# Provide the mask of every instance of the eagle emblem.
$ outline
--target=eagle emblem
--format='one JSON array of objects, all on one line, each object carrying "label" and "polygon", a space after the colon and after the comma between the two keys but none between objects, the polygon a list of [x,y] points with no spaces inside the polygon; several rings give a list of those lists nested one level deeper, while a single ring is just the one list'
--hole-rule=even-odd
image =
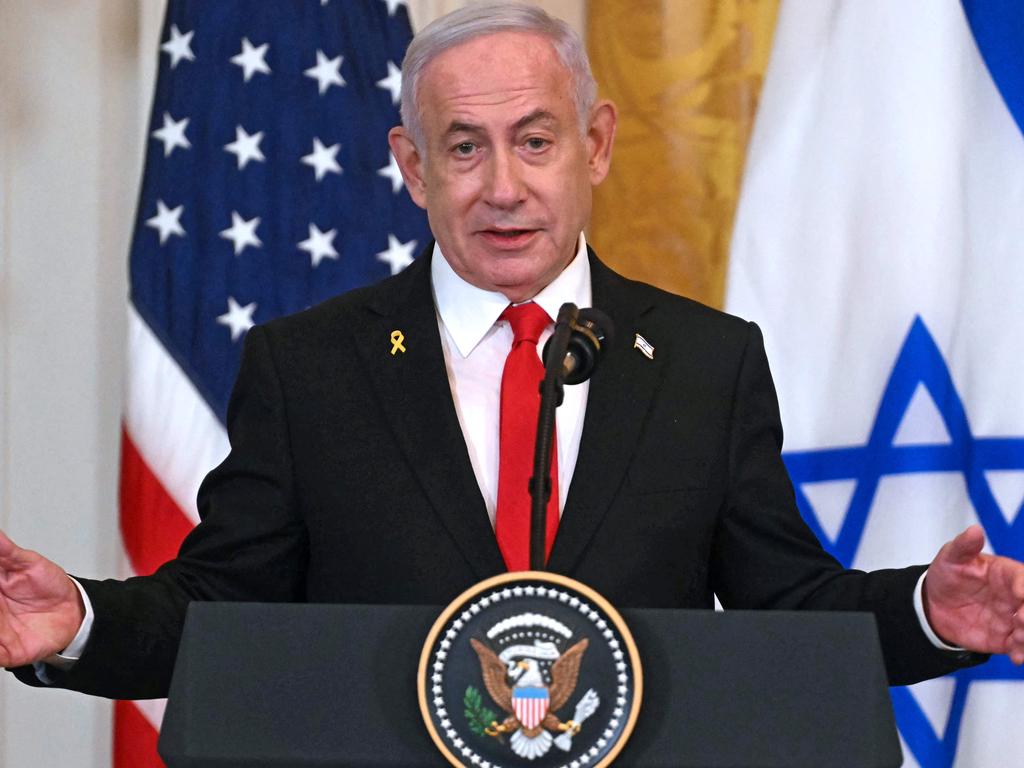
[{"label": "eagle emblem", "polygon": [[420,707],[429,735],[449,763],[457,768],[508,768],[528,766],[559,768],[611,768],[636,723],[642,692],[642,674],[637,649],[622,618],[606,600],[588,587],[559,574],[532,572],[504,573],[478,583],[455,599],[435,621],[421,651],[417,685]]},{"label": "eagle emblem", "polygon": [[[577,687],[581,664],[589,643],[585,637],[561,652],[558,641],[564,642],[573,634],[560,622],[539,614],[523,614],[505,620],[488,632],[488,638],[500,637],[499,644],[505,643],[499,652],[480,639],[471,638],[470,643],[479,660],[484,686],[496,705],[507,714],[502,721],[494,719],[482,729],[482,733],[500,740],[507,734],[513,753],[529,760],[543,757],[554,745],[565,751],[571,750],[572,738],[580,732],[583,722],[599,707],[599,695],[592,688],[578,700],[572,719],[562,721],[556,713],[568,704]],[[516,638],[525,638],[531,642],[517,642]]]}]

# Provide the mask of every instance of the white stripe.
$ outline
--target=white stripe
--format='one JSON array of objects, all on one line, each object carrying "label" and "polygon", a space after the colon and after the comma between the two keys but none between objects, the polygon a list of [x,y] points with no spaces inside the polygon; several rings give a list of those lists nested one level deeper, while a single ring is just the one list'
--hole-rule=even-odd
[{"label": "white stripe", "polygon": [[733,240],[726,309],[761,323],[776,385],[789,450],[859,443],[865,439],[894,359],[915,315],[920,314],[945,355],[966,400],[971,427],[979,435],[1024,434],[1024,414],[1017,384],[1024,376],[1024,263],[1020,247],[1024,234],[1024,142],[977,49],[959,2],[865,0],[853,3],[809,0],[783,3],[746,169]]},{"label": "white stripe", "polygon": [[225,429],[191,382],[130,304],[128,314],[128,352],[124,418],[126,429],[144,461],[160,480],[171,497],[193,522],[199,522],[195,495],[204,476],[227,455],[229,446]]},{"label": "white stripe", "polygon": [[150,700],[136,700],[131,702],[140,712],[149,723],[159,732],[167,703],[167,699],[154,699]]}]

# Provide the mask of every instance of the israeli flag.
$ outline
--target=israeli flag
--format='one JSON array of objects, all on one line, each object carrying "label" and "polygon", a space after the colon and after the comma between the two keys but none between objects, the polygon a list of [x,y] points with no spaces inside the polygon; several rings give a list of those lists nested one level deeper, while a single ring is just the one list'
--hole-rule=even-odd
[{"label": "israeli flag", "polygon": [[[1024,560],[1024,152],[1024,4],[1016,0],[784,0],[749,156],[733,240],[726,309],[762,324],[778,390],[786,434],[785,455],[803,514],[827,548],[848,566],[867,569],[929,562],[943,543],[974,521],[983,524],[989,551]],[[1024,710],[1024,674],[1001,656],[985,665],[943,679],[891,691],[908,767],[1024,765],[1021,714]]]}]

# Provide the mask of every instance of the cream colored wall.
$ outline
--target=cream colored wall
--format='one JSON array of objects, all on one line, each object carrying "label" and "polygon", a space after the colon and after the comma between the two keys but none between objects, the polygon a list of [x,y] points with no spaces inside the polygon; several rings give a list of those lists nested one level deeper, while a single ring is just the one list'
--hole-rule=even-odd
[{"label": "cream colored wall", "polygon": [[[142,153],[148,70],[155,62],[153,40],[148,40],[148,55],[140,56],[140,4],[135,0],[6,0],[0,4],[0,357],[0,524],[23,545],[43,551],[74,573],[112,575],[119,573],[116,515],[116,480],[126,287],[125,266]],[[110,765],[110,703],[68,693],[28,689],[6,674],[0,676],[0,766],[106,766]]]},{"label": "cream colored wall", "polygon": [[[116,481],[122,377],[127,258],[164,4],[159,0],[0,0],[0,526],[23,545],[43,552],[75,574],[114,577],[122,572],[116,520]],[[108,768],[110,764],[111,703],[66,692],[30,689],[6,674],[0,675],[0,767]],[[417,28],[462,3],[455,0],[410,0],[410,13]],[[549,0],[538,3],[583,30],[585,0]]]}]

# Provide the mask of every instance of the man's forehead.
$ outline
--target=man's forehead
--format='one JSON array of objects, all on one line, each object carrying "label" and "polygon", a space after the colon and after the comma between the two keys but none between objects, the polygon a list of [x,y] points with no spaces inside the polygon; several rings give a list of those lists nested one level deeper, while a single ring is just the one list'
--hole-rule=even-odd
[{"label": "man's forehead", "polygon": [[511,87],[541,86],[536,77],[548,78],[569,81],[570,74],[547,37],[534,32],[502,31],[477,37],[457,44],[437,55],[423,70],[421,85],[445,96],[461,90],[484,93]]},{"label": "man's forehead", "polygon": [[527,30],[500,30],[479,35],[454,44],[440,53],[427,65],[428,69],[435,64],[464,56],[476,60],[489,60],[509,58],[520,60],[524,58],[535,59],[550,57],[558,59],[551,38],[538,32]]},{"label": "man's forehead", "polygon": [[559,110],[556,102],[571,98],[571,75],[557,54],[550,40],[540,34],[517,32],[497,32],[461,43],[441,53],[425,67],[417,94],[420,107],[436,112],[432,117],[441,118],[445,132],[449,132],[453,124],[466,125],[478,123],[474,116],[477,111],[487,112],[496,108],[504,112],[511,122],[546,120],[555,121]]}]

